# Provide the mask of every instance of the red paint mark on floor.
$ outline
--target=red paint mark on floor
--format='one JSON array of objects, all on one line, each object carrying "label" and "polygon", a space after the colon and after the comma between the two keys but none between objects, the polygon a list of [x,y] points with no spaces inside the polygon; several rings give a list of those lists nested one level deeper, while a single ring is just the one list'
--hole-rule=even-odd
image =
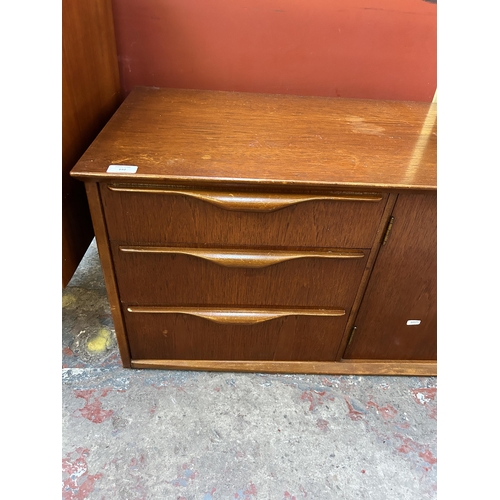
[{"label": "red paint mark on floor", "polygon": [[374,407],[381,414],[385,421],[386,420],[392,420],[396,416],[398,412],[395,408],[388,404],[388,405],[382,407],[378,406],[378,404],[371,400],[367,402],[366,407]]},{"label": "red paint mark on floor", "polygon": [[256,486],[252,483],[251,482],[249,486],[244,492],[244,494],[247,495],[253,495],[253,496],[257,495],[257,490]]},{"label": "red paint mark on floor", "polygon": [[287,491],[285,491],[284,494],[284,498],[288,500],[288,499],[292,500],[296,500],[296,497],[292,495]]},{"label": "red paint mark on floor", "polygon": [[312,390],[308,390],[303,392],[301,396],[301,400],[305,401],[309,401],[310,405],[309,407],[309,411],[314,411],[319,405],[323,405],[325,400],[330,401],[334,401],[335,398],[331,395],[326,395],[326,391],[320,391],[322,392]]},{"label": "red paint mark on floor", "polygon": [[62,351],[63,354],[67,356],[73,356],[74,354],[72,350],[68,347],[65,347]]},{"label": "red paint mark on floor", "polygon": [[106,366],[110,366],[118,364],[121,368],[121,364],[120,359],[118,355],[118,353],[115,353],[110,356],[110,357],[103,361],[103,365]]},{"label": "red paint mark on floor", "polygon": [[[412,452],[418,453],[418,456],[424,460],[427,464],[433,465],[437,463],[437,460],[434,456],[429,447],[416,442],[409,438],[405,436],[398,434],[394,435],[403,442],[397,450],[398,452],[406,454]],[[431,469],[423,467],[427,472]]]},{"label": "red paint mark on floor", "polygon": [[365,474],[366,472],[367,471],[363,469],[362,471],[361,469],[361,473]]},{"label": "red paint mark on floor", "polygon": [[255,497],[257,494],[257,490],[256,486],[252,483],[250,483],[250,484],[246,490],[240,490],[236,493],[234,493],[234,497],[235,499],[244,500],[252,500],[249,496]]},{"label": "red paint mark on floor", "polygon": [[431,401],[435,401],[437,394],[437,388],[423,388],[419,389],[415,389],[411,390],[412,395],[414,399],[418,404],[423,405],[427,409],[429,417],[437,420],[437,408],[434,406],[430,407],[429,404]]},{"label": "red paint mark on floor", "polygon": [[403,429],[408,429],[410,428],[410,424],[408,422],[405,422],[401,423],[395,423],[396,426]]},{"label": "red paint mark on floor", "polygon": [[99,424],[108,419],[114,414],[113,410],[103,410],[100,398],[105,397],[112,389],[103,389],[98,396],[93,394],[97,391],[95,390],[88,390],[74,391],[76,397],[81,398],[85,400],[85,404],[83,408],[79,409],[80,415],[85,418],[94,423],[99,423]]},{"label": "red paint mark on floor", "polygon": [[145,459],[144,455],[139,456],[139,460],[135,457],[132,458],[129,464],[129,467],[134,467],[134,468],[140,465],[144,465]]},{"label": "red paint mark on floor", "polygon": [[420,452],[419,455],[424,461],[432,465],[436,463],[437,463],[437,459],[434,456],[430,450],[425,450],[424,452]]},{"label": "red paint mark on floor", "polygon": [[326,432],[328,429],[328,425],[329,425],[328,421],[327,421],[323,419],[318,419],[316,423],[317,427],[319,427],[321,431]]},{"label": "red paint mark on floor", "polygon": [[178,472],[177,478],[170,482],[175,486],[180,487],[186,487],[189,481],[195,480],[198,475],[198,471],[192,470],[192,464],[183,463],[182,466],[182,470]]},{"label": "red paint mark on floor", "polygon": [[63,482],[62,491],[62,496],[63,500],[85,500],[94,488],[95,481],[102,477],[101,473],[89,475],[86,460],[89,454],[89,449],[80,447],[73,452],[70,452],[62,461]]},{"label": "red paint mark on floor", "polygon": [[397,449],[398,452],[403,453],[408,453],[412,451],[416,451],[416,449],[417,445],[409,438],[405,437],[401,437],[402,442],[401,446]]},{"label": "red paint mark on floor", "polygon": [[363,418],[363,414],[360,412],[354,409],[352,405],[346,397],[344,397],[345,400],[349,410],[348,416],[354,421],[360,420]]},{"label": "red paint mark on floor", "polygon": [[413,396],[418,403],[426,405],[425,404],[425,403],[431,400],[435,400],[437,393],[437,388],[421,388],[419,389],[414,389],[411,391],[413,395]]},{"label": "red paint mark on floor", "polygon": [[299,489],[303,495],[305,497],[309,496],[308,495],[303,486],[300,486]]}]

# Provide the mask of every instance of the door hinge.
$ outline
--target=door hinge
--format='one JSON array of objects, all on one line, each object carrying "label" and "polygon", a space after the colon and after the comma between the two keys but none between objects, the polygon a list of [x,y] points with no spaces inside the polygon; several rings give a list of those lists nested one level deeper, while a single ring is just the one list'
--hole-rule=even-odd
[{"label": "door hinge", "polygon": [[358,327],[354,326],[353,327],[351,331],[347,345],[347,347],[349,346],[351,342],[355,332],[357,328]]},{"label": "door hinge", "polygon": [[394,216],[391,216],[387,227],[382,245],[385,245],[387,241],[393,225],[394,221]]}]

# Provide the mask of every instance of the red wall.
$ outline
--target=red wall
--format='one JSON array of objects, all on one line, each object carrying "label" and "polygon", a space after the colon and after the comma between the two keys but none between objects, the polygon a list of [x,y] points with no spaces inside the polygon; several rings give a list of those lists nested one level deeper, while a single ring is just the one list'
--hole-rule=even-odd
[{"label": "red wall", "polygon": [[118,57],[124,96],[137,85],[205,89],[402,100],[431,101],[436,89],[436,4],[425,0],[113,0]]}]

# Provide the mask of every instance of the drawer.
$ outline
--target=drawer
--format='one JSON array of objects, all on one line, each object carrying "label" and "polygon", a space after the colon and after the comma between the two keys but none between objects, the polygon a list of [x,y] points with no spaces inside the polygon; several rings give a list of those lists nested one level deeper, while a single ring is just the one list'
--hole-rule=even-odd
[{"label": "drawer", "polygon": [[221,310],[178,308],[145,308],[129,306],[123,308],[132,359],[233,360],[317,361],[333,361],[346,324],[347,316],[343,311],[313,310]]},{"label": "drawer", "polygon": [[232,305],[326,307],[350,308],[353,301],[366,265],[368,251],[359,250],[309,251],[199,249],[167,247],[125,246],[113,243],[112,248],[120,297],[123,303],[139,305]]},{"label": "drawer", "polygon": [[386,194],[361,194],[336,192],[308,194],[247,193],[173,190],[166,187],[141,187],[124,185],[100,184],[101,194],[110,240],[121,242],[158,245],[223,247],[227,246],[246,247],[282,247],[371,248],[378,228],[387,198]]}]

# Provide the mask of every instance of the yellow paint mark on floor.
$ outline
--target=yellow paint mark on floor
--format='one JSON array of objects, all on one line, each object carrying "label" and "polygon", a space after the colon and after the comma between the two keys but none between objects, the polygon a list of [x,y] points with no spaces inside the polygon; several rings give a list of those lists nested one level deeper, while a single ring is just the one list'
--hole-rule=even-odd
[{"label": "yellow paint mark on floor", "polygon": [[90,339],[87,343],[87,347],[88,351],[97,353],[98,352],[103,352],[109,347],[111,339],[111,332],[104,328],[103,328],[98,331],[98,333]]},{"label": "yellow paint mark on floor", "polygon": [[64,295],[62,298],[62,307],[64,308],[69,306],[75,303],[76,299],[73,295]]}]

